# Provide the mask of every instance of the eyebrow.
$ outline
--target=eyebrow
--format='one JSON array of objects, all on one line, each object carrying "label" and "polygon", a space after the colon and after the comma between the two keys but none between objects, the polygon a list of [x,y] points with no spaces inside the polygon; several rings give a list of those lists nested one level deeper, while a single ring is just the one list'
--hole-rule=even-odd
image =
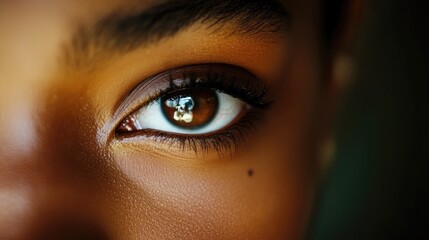
[{"label": "eyebrow", "polygon": [[67,63],[76,66],[87,64],[88,60],[93,62],[101,57],[102,53],[123,52],[130,51],[142,45],[156,42],[168,37],[173,36],[182,30],[196,23],[201,23],[207,26],[207,29],[220,30],[226,23],[232,23],[235,28],[231,34],[251,35],[267,33],[286,32],[289,20],[289,15],[279,0],[167,0],[162,3],[137,13],[123,13],[116,11],[100,19],[90,26],[80,26],[73,35],[72,40],[65,48],[64,55]]}]

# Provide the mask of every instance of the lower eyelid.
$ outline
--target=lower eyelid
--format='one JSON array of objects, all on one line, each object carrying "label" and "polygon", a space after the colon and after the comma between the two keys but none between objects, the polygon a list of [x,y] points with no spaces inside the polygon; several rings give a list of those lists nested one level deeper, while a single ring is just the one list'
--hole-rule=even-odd
[{"label": "lower eyelid", "polygon": [[240,150],[245,149],[246,144],[252,140],[254,135],[257,135],[260,128],[263,122],[266,110],[251,109],[247,112],[238,122],[217,133],[207,136],[189,136],[177,134],[173,134],[150,130],[144,130],[140,132],[133,132],[117,137],[117,143],[125,144],[131,143],[134,148],[142,144],[145,148],[150,146],[150,149],[157,149],[158,154],[185,159],[206,159],[209,154],[214,159],[229,159],[236,155]]},{"label": "lower eyelid", "polygon": [[[164,132],[154,129],[145,129],[138,131],[123,133],[115,132],[115,144],[126,144],[130,143],[134,146],[145,146],[143,149],[151,146],[160,153],[163,152],[167,155],[177,155],[187,159],[191,158],[188,153],[192,152],[196,154],[203,153],[216,152],[219,157],[225,155],[231,156],[247,142],[250,140],[252,134],[259,129],[261,121],[266,113],[265,106],[271,103],[267,100],[269,95],[264,87],[260,82],[249,75],[240,69],[238,73],[233,73],[238,75],[243,74],[245,80],[240,82],[233,82],[232,79],[224,80],[224,85],[230,88],[227,92],[232,92],[232,96],[245,96],[240,114],[236,116],[237,121],[227,124],[221,129],[205,133],[197,133],[191,134]],[[235,109],[228,108],[222,110],[214,120],[218,124],[226,116],[230,115]],[[132,98],[127,100],[122,104],[130,104],[131,100],[144,93],[144,86],[131,93]],[[210,65],[206,69],[236,69],[232,66],[216,65],[214,67]],[[158,95],[153,101],[147,103],[145,107],[154,107],[154,104],[160,104],[161,99]],[[155,83],[146,82],[145,87],[156,86],[166,86],[165,82],[155,84]],[[197,66],[201,72],[210,72],[210,70],[203,70],[207,65]],[[223,90],[217,92],[219,93],[229,95]],[[192,66],[182,68],[181,72]],[[156,92],[152,88],[149,92]],[[146,95],[145,99],[149,98]]]}]

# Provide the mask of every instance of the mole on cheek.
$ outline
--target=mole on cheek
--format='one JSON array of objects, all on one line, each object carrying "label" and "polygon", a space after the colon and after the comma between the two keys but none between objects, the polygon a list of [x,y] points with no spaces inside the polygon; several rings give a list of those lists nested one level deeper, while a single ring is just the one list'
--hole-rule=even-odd
[{"label": "mole on cheek", "polygon": [[255,174],[254,173],[253,169],[249,169],[247,173],[249,177],[251,177]]}]

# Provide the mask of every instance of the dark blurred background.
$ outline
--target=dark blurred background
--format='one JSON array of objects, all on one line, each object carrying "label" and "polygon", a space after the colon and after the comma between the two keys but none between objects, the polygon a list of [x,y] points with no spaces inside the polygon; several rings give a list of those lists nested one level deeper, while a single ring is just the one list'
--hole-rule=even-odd
[{"label": "dark blurred background", "polygon": [[336,155],[333,164],[328,173],[328,177],[323,184],[318,203],[315,208],[309,239],[429,239],[429,200],[428,196],[429,172],[429,58],[428,50],[429,37],[429,12],[428,1],[386,0],[369,0],[366,5],[363,31],[358,43],[356,72],[354,82],[347,95],[343,109],[337,120]]}]

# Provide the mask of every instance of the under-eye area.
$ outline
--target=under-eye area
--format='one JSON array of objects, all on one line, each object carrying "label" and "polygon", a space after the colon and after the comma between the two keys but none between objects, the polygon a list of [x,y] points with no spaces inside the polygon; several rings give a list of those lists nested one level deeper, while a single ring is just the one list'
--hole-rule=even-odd
[{"label": "under-eye area", "polygon": [[143,141],[154,141],[164,148],[174,147],[184,150],[193,150],[197,152],[217,151],[220,155],[229,154],[244,144],[249,134],[255,132],[261,123],[268,108],[273,102],[273,97],[270,90],[264,85],[263,81],[241,67],[231,65],[215,64],[192,65],[169,70],[146,79],[129,94],[119,108],[122,118],[115,131],[116,139],[136,142]]}]

